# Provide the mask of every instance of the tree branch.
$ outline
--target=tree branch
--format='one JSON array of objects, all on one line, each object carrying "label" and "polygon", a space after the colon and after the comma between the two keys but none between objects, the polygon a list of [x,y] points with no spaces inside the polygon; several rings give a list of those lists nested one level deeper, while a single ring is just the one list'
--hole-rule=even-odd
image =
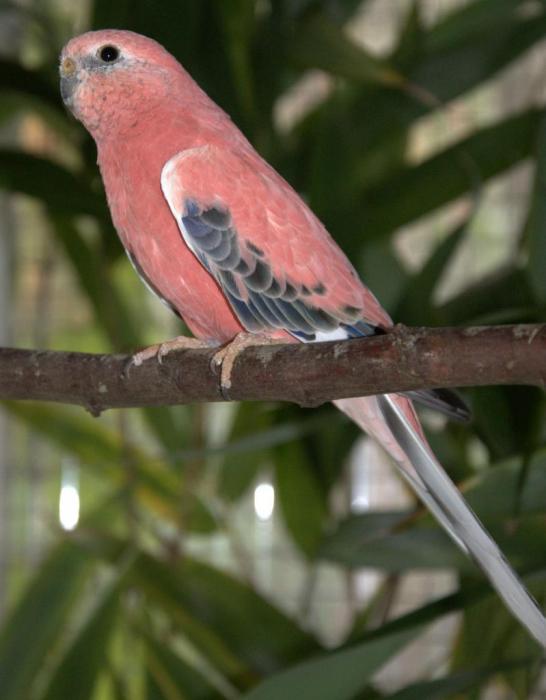
[{"label": "tree branch", "polygon": [[[546,369],[546,325],[515,325],[511,326],[456,328],[409,328],[397,326],[385,335],[353,340],[311,344],[294,344],[250,347],[241,352],[234,366],[230,400],[285,400],[312,407],[332,399],[435,387],[455,387],[503,384],[525,384],[545,387]],[[129,355],[110,355],[0,348],[0,399],[33,399],[81,405],[96,415],[109,408],[180,404],[224,400],[219,385],[219,370],[210,366],[215,349],[174,351],[166,356],[161,364],[152,359],[139,367],[131,366]]]}]

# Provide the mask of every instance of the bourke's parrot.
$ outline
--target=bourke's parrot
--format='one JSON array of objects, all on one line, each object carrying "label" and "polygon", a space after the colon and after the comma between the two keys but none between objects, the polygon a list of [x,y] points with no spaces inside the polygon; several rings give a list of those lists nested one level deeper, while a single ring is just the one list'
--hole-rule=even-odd
[{"label": "bourke's parrot", "polygon": [[[148,286],[171,308],[182,317],[197,339],[217,346],[235,340],[223,357],[228,365],[248,339],[310,342],[372,336],[393,324],[318,219],[286,181],[261,158],[227,115],[206,95],[170,53],[153,40],[128,31],[106,30],[81,34],[67,43],[60,58],[62,100],[96,140],[99,164],[113,221],[131,262]],[[333,403],[388,450],[401,472],[452,538],[481,568],[510,610],[542,645],[546,647],[546,621],[538,607],[431,452],[408,396],[394,394],[339,400]],[[430,391],[411,396],[456,415],[464,410],[448,393]],[[158,352],[156,348],[135,355],[136,364]],[[160,354],[185,343],[177,339],[160,347]],[[222,366],[224,387],[229,386],[229,374]]]}]

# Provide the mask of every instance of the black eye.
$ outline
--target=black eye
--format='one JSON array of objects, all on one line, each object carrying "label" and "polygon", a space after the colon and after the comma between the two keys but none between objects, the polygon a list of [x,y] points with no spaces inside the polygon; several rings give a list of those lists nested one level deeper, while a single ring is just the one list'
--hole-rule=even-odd
[{"label": "black eye", "polygon": [[98,53],[99,57],[102,61],[106,63],[110,63],[116,61],[120,55],[118,49],[114,46],[110,45],[106,45],[100,49]]}]

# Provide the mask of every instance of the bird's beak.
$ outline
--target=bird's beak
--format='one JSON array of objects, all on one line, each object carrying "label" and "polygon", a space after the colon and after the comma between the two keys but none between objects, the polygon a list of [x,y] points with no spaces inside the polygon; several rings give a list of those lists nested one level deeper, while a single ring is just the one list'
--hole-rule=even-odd
[{"label": "bird's beak", "polygon": [[65,104],[71,108],[73,95],[78,83],[77,72],[77,67],[75,61],[69,57],[65,57],[61,60],[60,69],[60,74],[61,78],[60,83],[60,89],[62,98]]}]

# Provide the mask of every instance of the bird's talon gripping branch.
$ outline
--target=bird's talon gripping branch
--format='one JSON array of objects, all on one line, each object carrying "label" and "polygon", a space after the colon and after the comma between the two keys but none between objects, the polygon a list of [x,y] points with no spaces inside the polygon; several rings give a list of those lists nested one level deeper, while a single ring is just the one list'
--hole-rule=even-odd
[{"label": "bird's talon gripping branch", "polygon": [[226,400],[230,400],[229,393],[232,384],[231,379],[232,370],[236,359],[243,349],[257,342],[253,334],[243,333],[238,333],[235,338],[215,353],[211,361],[211,365],[215,368],[220,367],[220,390],[223,396]]},{"label": "bird's talon gripping branch", "polygon": [[274,339],[264,334],[258,334],[241,332],[236,335],[234,339],[220,349],[213,357],[211,361],[211,365],[217,368],[221,365],[220,378],[220,390],[223,397],[227,400],[231,400],[229,394],[232,384],[231,377],[235,361],[243,350],[251,346],[278,344],[286,341]]},{"label": "bird's talon gripping branch", "polygon": [[158,361],[161,365],[164,357],[174,350],[182,350],[180,349],[188,350],[205,349],[210,348],[210,344],[205,341],[185,336],[179,336],[175,338],[161,343],[158,349],[157,356]]},{"label": "bird's talon gripping branch", "polygon": [[144,349],[134,354],[129,365],[139,366],[147,360],[155,358],[159,364],[162,364],[164,356],[175,350],[202,349],[210,347],[208,343],[204,341],[186,336],[178,336],[170,340],[144,348]]},{"label": "bird's talon gripping branch", "polygon": [[138,352],[133,355],[129,363],[128,370],[132,366],[140,366],[147,360],[157,356],[159,349],[160,345],[154,345],[145,348]]}]

